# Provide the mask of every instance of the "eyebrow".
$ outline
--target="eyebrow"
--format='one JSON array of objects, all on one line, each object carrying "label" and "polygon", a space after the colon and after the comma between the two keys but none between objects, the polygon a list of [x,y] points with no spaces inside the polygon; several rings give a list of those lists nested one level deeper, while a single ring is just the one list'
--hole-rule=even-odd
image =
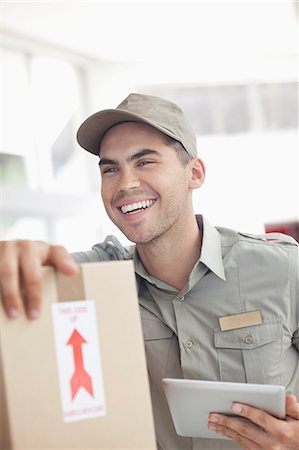
[{"label": "eyebrow", "polygon": [[[144,156],[151,155],[158,155],[159,157],[160,153],[158,151],[150,149],[144,149],[130,156],[127,160],[127,162],[130,162],[138,159]],[[116,160],[104,158],[101,158],[99,162],[99,166],[106,165],[117,165],[120,163]]]}]

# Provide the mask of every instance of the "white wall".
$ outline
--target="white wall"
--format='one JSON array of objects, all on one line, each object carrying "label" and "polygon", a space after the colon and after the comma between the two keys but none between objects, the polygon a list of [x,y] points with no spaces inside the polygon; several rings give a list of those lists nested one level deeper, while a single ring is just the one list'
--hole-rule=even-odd
[{"label": "white wall", "polygon": [[207,175],[205,184],[202,189],[196,192],[194,196],[194,202],[195,210],[203,213],[215,224],[253,233],[264,233],[264,223],[273,223],[297,220],[299,216],[298,161],[298,137],[296,132],[276,132],[271,133],[216,137],[198,137],[198,144],[199,154],[206,164]]}]

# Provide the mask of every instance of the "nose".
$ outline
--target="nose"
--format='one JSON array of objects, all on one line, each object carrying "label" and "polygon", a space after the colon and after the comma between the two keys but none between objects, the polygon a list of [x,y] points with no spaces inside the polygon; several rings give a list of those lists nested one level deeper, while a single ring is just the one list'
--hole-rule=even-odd
[{"label": "nose", "polygon": [[139,179],[135,171],[131,168],[127,167],[121,171],[121,175],[119,178],[119,185],[118,187],[119,191],[125,191],[136,188],[140,187],[141,184]]}]

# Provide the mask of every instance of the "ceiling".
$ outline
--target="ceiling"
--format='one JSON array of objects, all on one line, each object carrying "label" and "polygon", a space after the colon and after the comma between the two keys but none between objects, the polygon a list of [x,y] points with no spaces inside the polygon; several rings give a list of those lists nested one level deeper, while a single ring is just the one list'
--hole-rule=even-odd
[{"label": "ceiling", "polygon": [[129,61],[176,60],[179,64],[188,59],[198,59],[220,54],[237,55],[291,55],[297,52],[295,2],[261,0],[257,2],[241,0],[235,1],[206,1],[202,0],[192,1],[114,1],[110,1],[37,1],[1,1],[2,17],[2,28],[5,34],[13,34],[22,38],[28,38],[64,48],[93,59],[125,62]]}]

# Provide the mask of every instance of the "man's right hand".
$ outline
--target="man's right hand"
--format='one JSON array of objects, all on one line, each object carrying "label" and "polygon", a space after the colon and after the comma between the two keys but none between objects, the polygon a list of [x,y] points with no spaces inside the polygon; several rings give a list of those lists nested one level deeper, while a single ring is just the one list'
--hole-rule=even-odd
[{"label": "man's right hand", "polygon": [[16,240],[18,241],[0,241],[0,289],[3,305],[9,318],[15,318],[19,316],[22,302],[29,318],[36,319],[39,315],[41,300],[41,267],[44,265],[50,265],[54,267],[59,271],[67,275],[75,275],[79,271],[78,267],[70,255],[64,247],[55,245],[50,245],[42,241]]}]

